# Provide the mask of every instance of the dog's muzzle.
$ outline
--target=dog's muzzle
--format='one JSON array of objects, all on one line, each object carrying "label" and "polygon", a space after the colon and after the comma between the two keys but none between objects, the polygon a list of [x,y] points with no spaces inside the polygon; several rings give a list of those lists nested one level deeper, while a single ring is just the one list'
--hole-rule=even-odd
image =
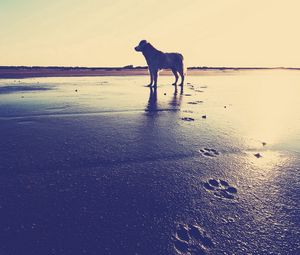
[{"label": "dog's muzzle", "polygon": [[136,46],[134,49],[137,51],[141,51],[142,50],[138,47],[140,46]]}]

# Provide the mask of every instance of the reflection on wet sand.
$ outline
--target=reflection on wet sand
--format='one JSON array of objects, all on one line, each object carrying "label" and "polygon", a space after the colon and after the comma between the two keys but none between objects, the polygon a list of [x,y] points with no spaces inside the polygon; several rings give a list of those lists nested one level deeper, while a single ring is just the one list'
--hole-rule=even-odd
[{"label": "reflection on wet sand", "polygon": [[156,112],[158,110],[157,99],[157,89],[155,86],[154,88],[150,87],[150,92],[147,106],[146,107],[145,111],[152,112]]},{"label": "reflection on wet sand", "polygon": [[[175,87],[173,95],[173,96],[170,101],[167,105],[163,105],[158,103],[158,95],[157,88],[155,87],[151,87],[149,88],[150,92],[149,93],[149,97],[145,110],[147,112],[156,113],[154,112],[169,110],[176,110],[181,106],[183,93],[183,88],[181,85],[180,89],[180,93],[178,90],[176,85]],[[169,106],[174,106],[170,109]],[[176,109],[172,108],[175,107],[176,107]]]},{"label": "reflection on wet sand", "polygon": [[183,86],[180,86],[180,92],[178,96],[178,90],[176,85],[175,87],[174,93],[172,99],[169,104],[172,106],[176,106],[180,107],[181,106],[183,93],[184,93]]}]

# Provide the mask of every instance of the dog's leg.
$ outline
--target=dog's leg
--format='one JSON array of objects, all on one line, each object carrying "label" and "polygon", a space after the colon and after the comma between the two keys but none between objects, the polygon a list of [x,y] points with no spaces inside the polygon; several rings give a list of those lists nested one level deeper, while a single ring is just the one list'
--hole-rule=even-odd
[{"label": "dog's leg", "polygon": [[157,87],[158,71],[156,68],[154,71],[153,69],[153,75],[154,83],[154,87]]},{"label": "dog's leg", "polygon": [[171,85],[175,85],[176,86],[177,85],[178,77],[179,77],[177,73],[177,70],[175,69],[171,69],[175,77],[175,82]]},{"label": "dog's leg", "polygon": [[184,71],[182,66],[178,71],[181,77],[181,81],[180,86],[183,86],[184,84]]},{"label": "dog's leg", "polygon": [[147,86],[147,87],[151,87],[153,83],[153,72],[149,67],[150,80],[150,84],[148,85]]}]

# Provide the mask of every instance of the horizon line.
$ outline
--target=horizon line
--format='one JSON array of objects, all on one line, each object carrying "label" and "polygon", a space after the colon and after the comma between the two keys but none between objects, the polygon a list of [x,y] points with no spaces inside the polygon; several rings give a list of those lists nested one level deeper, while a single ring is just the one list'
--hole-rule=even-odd
[{"label": "horizon line", "polygon": [[[132,65],[118,66],[97,66],[62,66],[48,65],[50,66],[44,65],[46,66],[42,65],[41,66],[37,65],[32,65],[34,66],[28,65],[0,65],[0,69],[11,68],[24,68],[28,69],[39,68],[52,68],[59,69],[57,68],[68,69],[148,69],[148,66],[136,66]],[[300,69],[300,67],[294,67],[276,66],[272,67],[268,66],[258,66],[254,67],[244,66],[190,66],[186,68],[189,69]]]}]

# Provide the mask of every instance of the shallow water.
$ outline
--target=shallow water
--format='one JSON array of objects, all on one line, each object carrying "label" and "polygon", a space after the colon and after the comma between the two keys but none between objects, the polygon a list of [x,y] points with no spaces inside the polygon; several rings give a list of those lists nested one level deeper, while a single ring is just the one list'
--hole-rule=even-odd
[{"label": "shallow water", "polygon": [[3,254],[51,254],[214,254],[296,254],[299,250],[299,219],[300,178],[299,174],[300,136],[300,71],[254,71],[214,76],[190,76],[183,90],[170,85],[174,77],[160,76],[157,91],[142,86],[148,82],[147,76],[107,77],[42,78],[16,80],[0,80],[0,150],[1,160],[0,171],[2,182],[0,192],[1,233],[0,237]]}]

